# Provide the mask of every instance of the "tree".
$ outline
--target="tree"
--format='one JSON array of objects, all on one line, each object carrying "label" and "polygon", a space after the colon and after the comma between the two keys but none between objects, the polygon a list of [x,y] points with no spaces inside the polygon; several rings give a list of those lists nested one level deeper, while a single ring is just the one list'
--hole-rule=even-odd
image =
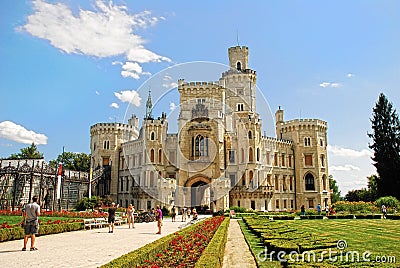
[{"label": "tree", "polygon": [[90,155],[83,153],[64,152],[58,156],[56,160],[51,160],[49,164],[56,168],[59,163],[63,163],[63,168],[71,170],[88,172],[90,167]]},{"label": "tree", "polygon": [[332,203],[337,203],[335,202],[340,201],[344,199],[341,197],[341,192],[339,190],[339,186],[338,188],[337,182],[333,177],[332,175],[329,175],[329,186],[332,191],[331,200]]},{"label": "tree", "polygon": [[41,154],[36,145],[37,144],[32,143],[30,146],[20,149],[20,153],[12,154],[7,158],[10,159],[42,159],[44,158],[42,152]]},{"label": "tree", "polygon": [[373,133],[368,133],[369,138],[373,139],[373,143],[368,146],[374,150],[374,155],[372,158],[373,161],[379,176],[377,183],[378,192],[379,196],[394,196],[400,199],[400,124],[398,116],[391,102],[389,102],[385,95],[381,93],[375,106],[373,109],[373,113],[371,121]]}]

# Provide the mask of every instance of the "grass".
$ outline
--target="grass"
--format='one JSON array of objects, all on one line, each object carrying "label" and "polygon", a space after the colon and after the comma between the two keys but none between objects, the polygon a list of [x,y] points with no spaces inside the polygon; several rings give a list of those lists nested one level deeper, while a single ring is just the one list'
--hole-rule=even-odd
[{"label": "grass", "polygon": [[[292,236],[301,238],[301,233],[309,233],[324,239],[345,240],[347,244],[347,248],[342,252],[352,252],[357,251],[360,255],[361,259],[364,252],[369,251],[371,254],[369,258],[371,262],[364,262],[361,264],[346,262],[335,263],[327,262],[326,265],[333,264],[338,267],[398,267],[400,260],[400,244],[399,242],[400,228],[399,222],[394,220],[310,220],[278,221],[271,222],[267,220],[260,220],[260,224],[265,225],[266,229],[270,230],[277,224],[289,230],[295,230]],[[243,232],[255,256],[263,249],[264,245],[261,236],[251,232],[245,223],[240,221]],[[395,257],[396,263],[387,264],[385,266],[381,263],[373,262],[378,257]],[[300,267],[295,263],[291,263],[288,267]],[[275,267],[273,266],[266,266],[261,262],[258,267]],[[312,263],[309,267],[318,267],[317,263]],[[306,267],[305,262],[299,266]],[[337,247],[331,249],[338,251]],[[271,225],[269,229],[267,225]]]},{"label": "grass", "polygon": [[[10,225],[12,225],[20,223],[22,221],[22,217],[20,216],[10,216],[0,215],[0,225],[6,222]],[[50,220],[53,222],[54,221],[59,220],[64,221],[68,221],[72,220],[72,218],[60,217],[45,217],[40,216],[39,218],[40,222],[46,222]]]}]

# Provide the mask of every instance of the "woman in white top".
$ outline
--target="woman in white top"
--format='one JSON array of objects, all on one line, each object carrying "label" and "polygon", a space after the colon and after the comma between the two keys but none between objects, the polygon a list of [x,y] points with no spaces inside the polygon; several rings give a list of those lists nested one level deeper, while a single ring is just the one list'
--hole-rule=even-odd
[{"label": "woman in white top", "polygon": [[134,208],[132,204],[131,203],[127,209],[127,216],[128,224],[129,228],[131,228],[130,226],[132,223],[132,228],[134,228]]}]

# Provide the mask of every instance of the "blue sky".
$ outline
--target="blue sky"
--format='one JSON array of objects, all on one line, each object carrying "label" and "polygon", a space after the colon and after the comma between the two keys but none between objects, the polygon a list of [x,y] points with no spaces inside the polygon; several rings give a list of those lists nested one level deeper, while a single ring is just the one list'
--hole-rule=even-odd
[{"label": "blue sky", "polygon": [[[104,1],[46,0],[26,1],[1,1],[0,8],[0,157],[6,157],[35,141],[47,160],[55,159],[64,146],[67,151],[89,153],[89,127],[95,123],[123,121],[128,106],[143,111],[148,89],[148,79],[166,68],[186,62],[205,61],[228,64],[227,48],[236,45],[238,35],[240,44],[250,48],[250,68],[257,71],[259,88],[274,113],[279,105],[285,110],[285,118],[319,118],[328,122],[329,164],[330,172],[338,182],[343,193],[366,185],[366,176],[375,172],[370,160],[371,152],[368,148],[371,112],[380,92],[384,92],[397,109],[400,103],[400,52],[400,1],[254,1],[250,3],[239,1]],[[163,81],[168,86],[152,90],[161,92],[176,83],[176,78],[165,72]],[[165,105],[166,112],[178,102],[172,97]],[[204,78],[204,80],[217,80],[221,73],[215,73],[215,78]]]}]

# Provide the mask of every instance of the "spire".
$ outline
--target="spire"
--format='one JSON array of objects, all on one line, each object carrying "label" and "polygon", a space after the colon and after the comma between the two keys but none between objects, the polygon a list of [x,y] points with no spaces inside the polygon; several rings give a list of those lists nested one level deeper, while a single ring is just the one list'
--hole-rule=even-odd
[{"label": "spire", "polygon": [[149,88],[149,93],[148,98],[146,104],[146,114],[145,118],[147,119],[151,119],[152,117],[152,108],[151,93],[150,86]]}]

